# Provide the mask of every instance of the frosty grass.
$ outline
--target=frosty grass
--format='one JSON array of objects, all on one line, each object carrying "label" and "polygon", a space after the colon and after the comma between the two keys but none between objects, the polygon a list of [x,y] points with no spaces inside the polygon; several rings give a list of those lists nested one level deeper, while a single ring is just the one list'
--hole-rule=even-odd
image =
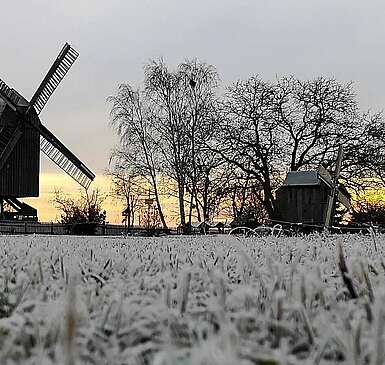
[{"label": "frosty grass", "polygon": [[[155,364],[159,365],[188,364],[237,364],[384,364],[384,357],[385,273],[383,263],[385,236],[336,235],[332,236],[317,235],[300,238],[274,237],[250,238],[223,236],[144,238],[59,237],[33,236],[18,237],[0,236],[1,277],[0,308],[0,364]],[[358,297],[353,300],[340,272],[338,246],[342,247],[348,270],[346,277],[352,283]]]}]

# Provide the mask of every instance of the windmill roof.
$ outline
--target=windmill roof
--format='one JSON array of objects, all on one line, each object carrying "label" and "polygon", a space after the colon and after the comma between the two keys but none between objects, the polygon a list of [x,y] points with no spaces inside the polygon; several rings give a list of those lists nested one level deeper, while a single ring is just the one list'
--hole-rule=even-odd
[{"label": "windmill roof", "polygon": [[[329,176],[324,176],[320,175],[317,171],[290,171],[287,175],[285,180],[282,185],[283,187],[294,186],[319,186],[322,182],[332,189],[332,183]],[[341,184],[339,186],[339,191],[337,197],[339,201],[349,209],[350,209],[350,195],[346,188]]]},{"label": "windmill roof", "polygon": [[320,185],[321,181],[317,172],[318,171],[292,171],[287,174],[287,175],[285,180],[282,185],[283,186],[307,186]]}]

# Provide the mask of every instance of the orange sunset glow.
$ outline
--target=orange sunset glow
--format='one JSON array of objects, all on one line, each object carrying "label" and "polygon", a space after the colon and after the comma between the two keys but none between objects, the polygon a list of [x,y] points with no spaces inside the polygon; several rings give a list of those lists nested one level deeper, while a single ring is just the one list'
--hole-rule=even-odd
[{"label": "orange sunset glow", "polygon": [[[39,221],[44,222],[55,222],[60,218],[59,213],[52,201],[55,190],[61,190],[64,195],[77,199],[81,193],[81,189],[78,183],[73,180],[68,176],[60,172],[56,173],[50,172],[42,172],[40,175],[40,196],[37,198],[27,198],[21,199],[38,210]],[[111,185],[111,181],[109,177],[104,175],[97,175],[90,189],[99,189],[106,198],[103,204],[103,208],[107,213],[107,222],[119,225],[122,221],[121,213],[124,208],[124,202],[110,196]],[[170,226],[175,226],[177,223],[177,204],[175,199],[171,198],[162,198],[162,205],[165,211],[166,219]]]},{"label": "orange sunset glow", "polygon": [[[68,176],[59,172],[60,173],[41,173],[40,178],[40,196],[37,198],[27,198],[23,200],[38,210],[39,221],[48,222],[54,222],[58,220],[59,214],[52,201],[55,190],[61,190],[66,195],[75,198],[79,197],[81,191],[78,183],[73,180]],[[107,220],[112,223],[121,223],[121,212],[123,209],[123,203],[107,197],[102,207],[107,211]],[[110,179],[106,176],[102,175],[98,175],[91,186],[94,189],[98,188],[103,194],[108,194],[110,189]]]}]

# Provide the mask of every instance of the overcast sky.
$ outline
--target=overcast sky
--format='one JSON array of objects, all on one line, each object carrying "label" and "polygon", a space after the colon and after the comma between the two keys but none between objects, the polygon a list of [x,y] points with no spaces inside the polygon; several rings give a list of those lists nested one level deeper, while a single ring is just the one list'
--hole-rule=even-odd
[{"label": "overcast sky", "polygon": [[[187,58],[196,57],[216,66],[224,84],[256,74],[266,79],[273,79],[278,75],[292,74],[302,78],[311,78],[322,75],[335,77],[342,82],[354,80],[360,104],[364,109],[381,110],[385,107],[385,66],[383,60],[385,53],[385,5],[384,1],[332,0],[253,0],[69,0],[63,1],[41,0],[0,1],[1,26],[0,43],[0,77],[29,99],[64,43],[68,40],[81,55],[40,116],[43,122],[96,173],[101,173],[108,163],[108,157],[115,140],[108,126],[108,105],[105,98],[114,93],[119,83],[126,82],[139,85],[143,78],[143,65],[151,58],[162,56],[172,66]],[[42,171],[52,170],[52,164],[43,162]]]}]

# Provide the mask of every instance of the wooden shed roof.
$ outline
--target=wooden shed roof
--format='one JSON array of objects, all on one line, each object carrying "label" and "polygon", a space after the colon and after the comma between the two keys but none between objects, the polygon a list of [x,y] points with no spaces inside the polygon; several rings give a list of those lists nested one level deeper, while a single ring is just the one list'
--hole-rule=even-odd
[{"label": "wooden shed roof", "polygon": [[[332,179],[330,175],[326,170],[321,168],[317,171],[294,171],[288,172],[287,176],[282,185],[282,187],[294,187],[317,186],[321,185],[321,182],[325,184],[328,188],[332,189]],[[337,196],[338,201],[342,203],[346,208],[350,209],[351,205],[350,200],[350,194],[342,184],[339,184],[339,190]]]},{"label": "wooden shed roof", "polygon": [[331,186],[329,182],[325,179],[316,171],[292,171],[287,174],[286,178],[283,183],[282,186],[316,186],[321,184],[321,182],[325,183],[327,185],[331,188]]}]

